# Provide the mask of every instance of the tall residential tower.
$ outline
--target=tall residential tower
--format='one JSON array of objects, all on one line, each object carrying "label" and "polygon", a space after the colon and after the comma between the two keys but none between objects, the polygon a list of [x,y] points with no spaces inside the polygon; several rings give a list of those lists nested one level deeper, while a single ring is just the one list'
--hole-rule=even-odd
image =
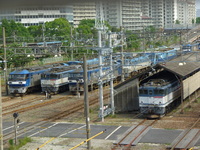
[{"label": "tall residential tower", "polygon": [[[196,0],[102,0],[104,19],[106,21],[112,26],[119,28],[122,27],[127,30],[135,31],[136,30],[141,30],[147,26],[155,26],[156,28],[160,28],[173,27],[178,24],[185,26],[190,26],[194,24],[196,19]],[[81,19],[95,19],[96,15],[96,0],[90,0],[80,1],[76,0],[75,2],[66,2],[66,4],[60,5],[45,5],[39,6],[26,6],[10,9],[0,9],[0,20],[4,18],[18,22],[22,23],[25,26],[36,25],[47,21],[51,21],[57,18],[63,17],[67,19],[72,24],[77,27]]]}]

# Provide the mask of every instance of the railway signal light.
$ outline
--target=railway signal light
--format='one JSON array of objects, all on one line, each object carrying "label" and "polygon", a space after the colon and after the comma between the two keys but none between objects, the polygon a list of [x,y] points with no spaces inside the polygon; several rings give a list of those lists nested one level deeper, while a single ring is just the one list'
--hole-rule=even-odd
[{"label": "railway signal light", "polygon": [[13,113],[14,120],[15,119],[20,115],[17,113]]},{"label": "railway signal light", "polygon": [[20,121],[20,119],[16,119],[20,116],[19,115],[16,111],[16,113],[13,113],[14,121],[14,125],[15,139],[15,145],[17,145],[17,125]]}]

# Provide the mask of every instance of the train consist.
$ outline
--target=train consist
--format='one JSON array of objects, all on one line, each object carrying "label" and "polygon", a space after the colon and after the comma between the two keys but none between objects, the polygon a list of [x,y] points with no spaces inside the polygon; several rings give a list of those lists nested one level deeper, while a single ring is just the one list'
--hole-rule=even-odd
[{"label": "train consist", "polygon": [[154,116],[152,115],[156,115],[158,116],[163,115],[173,108],[176,104],[178,100],[178,99],[181,95],[181,91],[180,84],[176,77],[172,74],[165,71],[161,71],[163,72],[158,73],[142,83],[141,84],[139,88],[139,103],[140,111],[141,113],[149,116],[150,117]]},{"label": "train consist", "polygon": [[[74,70],[74,71],[69,73],[69,90],[72,94],[76,94],[78,93],[83,94],[84,92],[84,79],[83,77],[84,73],[82,68],[80,69]],[[99,76],[99,72],[100,70],[98,66],[93,66],[89,68],[88,69],[87,75],[88,77],[88,91],[93,90],[98,88]],[[102,69],[102,74],[105,76],[100,78],[102,82],[104,86],[105,85],[110,81],[108,77],[109,76],[111,72],[109,71],[111,70],[110,66],[103,66]],[[113,67],[117,68],[113,70],[114,81],[119,79],[119,78],[121,75],[121,68],[119,64],[117,65],[119,66],[116,65]]]},{"label": "train consist", "polygon": [[[123,70],[125,78],[128,78],[134,75],[139,71],[144,71],[142,70],[147,68],[146,67],[155,65],[158,63],[165,62],[170,60],[180,55],[180,51],[177,49],[167,49],[167,50],[152,52],[138,53],[133,54],[127,53],[125,54],[125,58],[123,64]],[[121,63],[122,63],[120,58],[120,60],[117,61]]]}]

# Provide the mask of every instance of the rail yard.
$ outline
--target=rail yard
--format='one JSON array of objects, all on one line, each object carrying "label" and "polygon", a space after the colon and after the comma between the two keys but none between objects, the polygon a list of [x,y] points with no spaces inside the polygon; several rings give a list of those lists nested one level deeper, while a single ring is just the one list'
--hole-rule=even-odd
[{"label": "rail yard", "polygon": [[[186,49],[182,50],[174,48],[171,48],[164,51],[137,53],[124,53],[123,60],[120,53],[109,57],[105,56],[88,60],[86,62],[80,61],[73,61],[50,65],[25,68],[11,72],[9,75],[8,83],[10,95],[3,94],[3,100],[2,111],[4,126],[3,135],[4,144],[8,145],[10,139],[14,139],[16,144],[18,139],[25,137],[38,138],[52,138],[45,142],[36,144],[29,149],[56,149],[55,147],[49,148],[56,140],[61,139],[69,140],[67,145],[55,144],[59,146],[63,146],[67,149],[85,149],[86,138],[85,134],[89,132],[94,146],[99,145],[92,149],[110,149],[114,150],[123,149],[138,149],[143,144],[155,144],[159,145],[159,149],[184,149],[197,148],[200,146],[199,111],[200,102],[199,63],[196,51]],[[85,94],[88,94],[89,110],[89,118],[91,130],[87,131],[85,123]],[[69,141],[73,139],[82,139],[84,142],[72,142]],[[99,138],[102,143],[108,143],[102,146],[96,143]],[[85,91],[88,87],[89,92]],[[114,93],[114,102],[112,100]],[[126,79],[123,82],[122,78]],[[13,126],[15,130],[12,130]]]},{"label": "rail yard", "polygon": [[[138,149],[146,146],[151,150],[155,145],[150,144],[156,144],[157,149],[184,149],[194,148],[198,149],[200,145],[199,138],[199,117],[200,113],[198,108],[200,108],[199,91],[197,91],[185,100],[182,105],[179,106],[160,118],[159,120],[148,120],[138,111],[134,111],[127,113],[118,113],[113,116],[106,117],[104,122],[101,122],[97,115],[99,110],[98,89],[89,92],[90,112],[90,121],[92,126],[98,125],[91,129],[91,134],[98,134],[98,130],[103,135],[92,140],[92,145],[96,145],[100,150],[101,148],[108,149]],[[66,123],[66,127],[70,125],[67,123],[74,124],[66,129],[65,130],[66,134],[75,130],[77,131],[68,136],[65,140],[74,141],[69,143],[65,149],[70,149],[84,140],[84,124],[85,124],[83,95],[72,95],[69,91],[55,95],[50,98],[47,98],[44,93],[37,92],[20,97],[3,96],[3,116],[4,122],[10,124],[9,130],[5,131],[4,138],[5,146],[9,139],[14,138],[14,133],[12,129],[13,113],[18,112],[20,120],[18,132],[18,138],[26,136],[37,138],[51,137],[55,138],[58,143],[53,149],[60,146],[66,146],[61,144],[57,140],[63,137],[62,141],[65,137],[63,132],[59,131],[52,135],[55,131],[45,131],[59,125]],[[104,86],[104,102],[109,104],[109,86]],[[30,147],[36,149],[46,142],[46,141],[40,143],[34,144]],[[52,146],[53,140],[48,142],[44,147]],[[163,136],[163,141],[156,139],[157,136]],[[150,135],[155,140],[147,140]],[[83,145],[83,146],[76,149],[83,149],[87,147]],[[101,147],[102,143],[107,143],[105,147]],[[185,138],[188,142],[181,144]],[[167,136],[168,134],[172,134],[171,138]],[[112,137],[116,132],[120,132],[113,137]],[[48,136],[44,134],[42,132],[47,132]],[[100,129],[97,128],[101,125]],[[170,133],[174,131],[176,133]]]}]

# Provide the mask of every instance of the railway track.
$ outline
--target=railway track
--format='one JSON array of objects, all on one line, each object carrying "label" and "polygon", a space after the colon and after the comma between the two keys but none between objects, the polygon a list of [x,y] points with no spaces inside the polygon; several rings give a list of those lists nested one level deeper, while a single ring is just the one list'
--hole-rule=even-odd
[{"label": "railway track", "polygon": [[[53,122],[57,120],[68,116],[74,113],[83,109],[84,109],[84,103],[83,99],[81,99],[77,101],[70,104],[65,110],[61,112],[55,113],[47,118],[44,119],[36,122],[29,123],[24,126],[19,128],[17,132],[17,135],[18,137],[23,135],[26,134],[27,131],[30,131],[37,128],[38,127],[45,126],[43,125],[50,123],[48,122]],[[3,113],[3,115],[11,114],[15,112],[23,112],[28,111],[32,109],[37,109],[37,108],[52,104],[53,104],[59,101],[65,100],[68,98],[70,98],[70,96],[69,96],[62,97],[51,100],[49,100],[45,102],[38,104],[33,105],[19,109],[16,109],[6,113]],[[14,132],[12,131],[4,135],[3,140],[4,138],[4,143],[8,142],[8,140],[13,138],[14,136]],[[98,103],[98,97],[91,97],[89,100],[89,104],[90,106],[94,105]],[[109,97],[109,93],[107,93],[103,95],[105,96],[103,97],[107,98]]]},{"label": "railway track", "polygon": [[200,118],[198,118],[189,129],[184,130],[172,143],[169,147],[165,148],[168,150],[187,150],[193,147],[200,138],[200,129],[195,128],[196,124],[197,126],[200,121]]},{"label": "railway track", "polygon": [[[152,121],[145,119],[140,122],[140,123],[135,126],[133,126],[127,130],[127,132],[120,138],[122,139],[119,139],[113,147],[112,150],[117,150],[117,149],[122,147],[123,145],[123,150],[130,150],[132,145],[136,145],[142,137],[142,136],[148,132],[151,127],[157,120],[150,120]],[[150,123],[147,123],[147,121],[150,121]]]},{"label": "railway track", "polygon": [[21,101],[7,106],[4,106],[2,110],[3,110],[3,112],[7,111],[8,110],[13,109],[17,107],[21,107],[21,106],[29,104],[38,100],[41,100],[41,97],[36,97],[34,98],[33,98],[26,100]]},{"label": "railway track", "polygon": [[[19,108],[20,109],[15,109],[5,113],[3,113],[3,117],[5,115],[11,114],[15,112],[21,113],[22,112],[28,111],[30,110],[39,108],[45,106],[53,104],[60,101],[65,100],[67,99],[66,95],[65,97],[62,97],[50,100],[35,104],[25,107]],[[18,104],[14,104],[12,105],[8,106],[4,109],[14,108],[18,106]],[[29,102],[27,101],[23,102],[22,103],[22,104],[26,104]],[[33,99],[32,100],[32,101],[37,100],[40,98],[35,98]]]}]

